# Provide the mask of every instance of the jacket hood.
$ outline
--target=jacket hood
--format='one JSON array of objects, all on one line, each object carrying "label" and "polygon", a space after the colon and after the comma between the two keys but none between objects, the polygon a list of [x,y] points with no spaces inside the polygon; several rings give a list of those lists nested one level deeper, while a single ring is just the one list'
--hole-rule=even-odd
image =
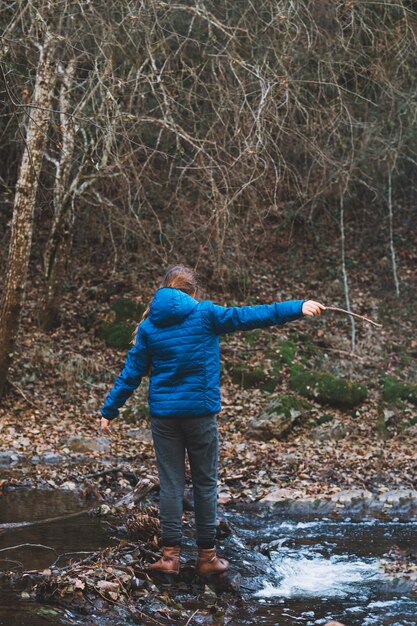
[{"label": "jacket hood", "polygon": [[164,327],[176,324],[182,322],[198,304],[196,300],[184,292],[176,288],[162,287],[156,291],[150,307],[149,320],[155,325],[159,327]]}]

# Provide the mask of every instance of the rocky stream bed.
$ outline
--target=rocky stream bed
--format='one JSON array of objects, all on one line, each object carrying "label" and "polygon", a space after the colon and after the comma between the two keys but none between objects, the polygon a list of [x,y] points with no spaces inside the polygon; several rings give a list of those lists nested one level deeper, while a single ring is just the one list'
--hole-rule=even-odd
[{"label": "rocky stream bed", "polygon": [[[372,494],[357,490],[339,492],[338,496],[309,499],[275,493],[274,502],[236,504],[221,506],[220,550],[232,563],[232,572],[226,583],[205,584],[195,578],[193,570],[192,513],[187,511],[182,573],[178,582],[167,588],[159,581],[150,578],[143,567],[157,549],[158,528],[152,520],[154,495],[150,494],[142,505],[130,504],[122,513],[109,505],[86,503],[85,495],[69,490],[28,490],[15,486],[0,495],[0,524],[62,516],[60,520],[43,524],[4,529],[0,536],[0,624],[7,626],[43,626],[49,624],[69,624],[111,626],[126,624],[231,625],[261,624],[278,626],[326,624],[330,620],[337,620],[349,626],[410,626],[417,623],[417,603],[416,586],[417,492],[398,490]],[[68,515],[87,508],[93,510],[74,517]]]}]

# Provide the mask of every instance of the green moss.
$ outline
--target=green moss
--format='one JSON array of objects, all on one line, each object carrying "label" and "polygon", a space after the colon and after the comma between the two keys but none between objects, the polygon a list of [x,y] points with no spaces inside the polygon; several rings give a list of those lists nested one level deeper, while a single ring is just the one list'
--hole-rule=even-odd
[{"label": "green moss", "polygon": [[280,360],[284,363],[288,365],[292,364],[297,351],[297,346],[292,340],[288,339],[280,343],[279,348],[277,354]]},{"label": "green moss", "polygon": [[392,376],[387,376],[384,381],[383,396],[385,401],[396,403],[400,401],[408,401],[417,406],[417,385],[405,383]]},{"label": "green moss", "polygon": [[290,365],[293,363],[295,356],[297,352],[297,346],[295,342],[290,339],[286,339],[278,344],[276,348],[272,351],[268,353],[268,357],[271,359],[273,366],[273,371],[277,373],[281,371],[283,365]]},{"label": "green moss", "polygon": [[319,416],[315,421],[315,425],[320,425],[331,422],[334,418],[334,415],[329,413],[325,413],[325,414]]},{"label": "green moss", "polygon": [[277,413],[277,407],[279,407],[279,412],[284,414],[286,417],[290,417],[292,411],[299,411],[306,410],[311,408],[311,404],[303,398],[288,394],[283,394],[276,397],[274,401],[270,404],[273,408],[272,412]]},{"label": "green moss", "polygon": [[122,322],[116,322],[112,324],[103,324],[100,330],[99,336],[104,340],[107,346],[117,349],[123,350],[131,347],[132,335],[136,327],[136,325],[132,323]]},{"label": "green moss", "polygon": [[260,336],[262,331],[259,329],[251,331],[248,331],[243,334],[243,336],[246,342],[251,346],[255,346],[258,344]]},{"label": "green moss", "polygon": [[290,380],[291,388],[301,394],[322,404],[338,407],[345,407],[350,408],[362,402],[367,397],[367,390],[364,386],[345,379],[339,378],[326,373],[306,370],[299,366],[293,366],[291,369],[291,376]]},{"label": "green moss", "polygon": [[120,298],[115,300],[111,304],[111,310],[115,312],[116,318],[116,322],[124,321],[129,320],[135,321],[139,321],[146,307],[142,304],[138,304],[130,299],[124,298]]},{"label": "green moss", "polygon": [[250,421],[248,427],[248,435],[253,438],[267,441],[273,438],[281,438],[287,435],[298,421],[300,421],[311,407],[310,403],[306,400],[289,394],[283,394],[272,397],[262,413],[258,416],[253,417]]},{"label": "green moss", "polygon": [[125,350],[131,347],[132,335],[140,320],[145,309],[145,305],[139,304],[126,298],[120,298],[113,301],[111,304],[110,310],[106,316],[107,320],[101,324],[98,334],[105,342],[107,346],[121,350]]},{"label": "green moss", "polygon": [[267,378],[265,371],[260,367],[249,369],[244,366],[235,366],[232,371],[231,376],[234,383],[239,385],[244,388],[258,387],[260,384],[265,382]]}]

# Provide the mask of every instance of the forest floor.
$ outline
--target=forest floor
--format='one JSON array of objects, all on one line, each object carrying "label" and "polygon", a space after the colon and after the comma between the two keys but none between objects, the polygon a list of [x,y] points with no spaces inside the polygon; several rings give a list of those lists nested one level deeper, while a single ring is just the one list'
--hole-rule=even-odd
[{"label": "forest floor", "polygon": [[[385,489],[395,486],[416,487],[416,463],[413,444],[417,430],[416,420],[417,408],[412,401],[387,402],[383,396],[384,378],[388,375],[412,385],[417,383],[417,341],[414,335],[417,264],[408,246],[402,298],[398,300],[386,284],[374,285],[367,271],[356,271],[351,297],[354,310],[383,323],[382,330],[359,320],[356,325],[356,347],[352,353],[350,318],[327,311],[322,316],[250,333],[236,333],[222,338],[222,410],[219,415],[220,445],[219,485],[221,501],[240,499],[260,500],[276,489],[290,489],[296,494],[324,494],[347,488]],[[34,279],[29,291],[16,357],[10,376],[10,391],[0,408],[0,439],[4,474],[10,482],[30,481],[37,485],[76,487],[84,483],[84,476],[107,468],[110,462],[138,477],[157,477],[147,414],[145,380],[112,426],[112,436],[107,441],[99,431],[99,408],[123,364],[126,351],[107,347],[98,332],[115,299],[128,298],[146,305],[156,287],[139,274],[140,294],[132,284],[131,276],[103,271],[99,276],[108,276],[106,282],[79,266],[65,292],[61,326],[47,335],[38,329],[37,318],[40,284]],[[366,400],[350,410],[326,406],[311,399],[307,417],[294,422],[294,427],[283,437],[255,439],[247,434],[249,422],[260,414],[274,395],[290,393],[290,368],[296,362],[313,371],[323,371],[364,384],[368,391]],[[231,293],[203,294],[222,305],[251,304],[296,298],[314,298],[328,305],[345,306],[340,278],[324,281],[322,265],[310,266],[308,258],[286,275],[266,264],[251,276],[250,298]],[[260,389],[256,382],[247,388],[235,383],[234,370],[243,366],[251,371],[262,368],[268,375],[268,391]],[[97,446],[71,440],[75,435],[98,440]],[[121,477],[116,486],[122,491],[131,485]],[[98,489],[108,490],[105,477],[96,481]],[[12,472],[6,471],[9,463],[14,467]]]},{"label": "forest floor", "polygon": [[[377,285],[358,259],[351,296],[354,310],[383,324],[381,329],[357,321],[355,349],[352,353],[350,318],[327,311],[320,318],[306,319],[257,332],[238,333],[222,338],[222,410],[218,417],[220,434],[219,503],[223,506],[252,502],[310,501],[356,495],[363,497],[382,494],[394,489],[417,490],[417,462],[415,454],[417,427],[415,396],[392,401],[384,397],[384,381],[388,375],[417,390],[417,341],[414,334],[417,269],[415,247],[403,249],[405,270],[400,301],[394,295],[386,267],[384,279]],[[104,437],[99,428],[99,408],[124,362],[126,351],[109,348],[100,337],[100,327],[110,317],[112,302],[123,297],[144,305],[151,299],[155,286],[144,273],[138,273],[136,289],[131,274],[112,272],[110,266],[99,275],[88,268],[76,267],[65,291],[61,325],[50,334],[40,331],[36,320],[41,284],[35,277],[30,286],[15,360],[10,375],[10,389],[0,408],[0,490],[17,487],[60,489],[81,492],[87,497],[110,506],[142,479],[158,482],[147,413],[147,385],[144,381],[113,424],[111,438]],[[366,385],[367,399],[350,409],[325,405],[310,397],[308,409],[282,437],[256,436],[250,428],[275,396],[291,393],[291,367],[296,364]],[[328,305],[345,307],[341,278],[336,274],[331,281],[321,265],[310,267],[308,258],[299,259],[286,276],[266,263],[251,274],[248,294],[233,288],[203,294],[221,305],[240,305],[300,298],[318,300]],[[269,386],[236,383],[235,370],[242,367],[252,372],[262,369]]]}]

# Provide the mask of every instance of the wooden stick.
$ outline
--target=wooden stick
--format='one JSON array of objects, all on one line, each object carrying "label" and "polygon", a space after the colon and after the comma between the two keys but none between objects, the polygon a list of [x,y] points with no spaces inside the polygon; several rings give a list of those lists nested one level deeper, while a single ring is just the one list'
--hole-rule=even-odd
[{"label": "wooden stick", "polygon": [[325,309],[326,310],[334,311],[343,313],[357,318],[365,321],[377,327],[381,328],[382,324],[377,323],[370,319],[364,316],[343,309],[338,307],[328,306],[326,306]]}]

